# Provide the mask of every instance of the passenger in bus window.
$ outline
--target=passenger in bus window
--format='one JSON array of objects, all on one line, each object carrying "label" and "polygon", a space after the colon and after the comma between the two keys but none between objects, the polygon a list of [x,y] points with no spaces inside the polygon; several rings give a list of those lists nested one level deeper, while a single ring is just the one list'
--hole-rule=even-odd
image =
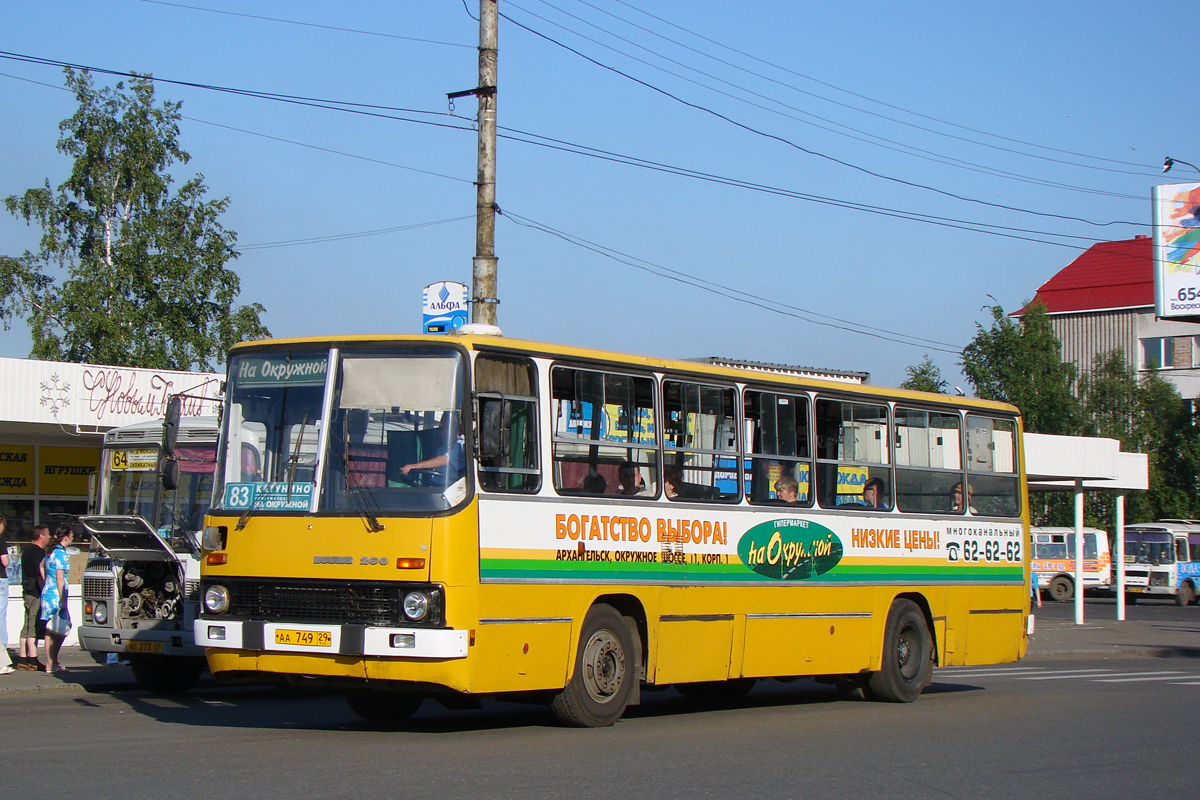
[{"label": "passenger in bus window", "polygon": [[673,499],[679,497],[679,492],[682,482],[681,471],[678,466],[671,466],[666,469],[663,476],[664,492],[668,499]]},{"label": "passenger in bus window", "polygon": [[587,494],[605,494],[607,489],[607,481],[602,474],[593,471],[588,473],[582,481],[581,486],[582,493]]},{"label": "passenger in bus window", "polygon": [[863,504],[869,508],[886,510],[889,509],[886,487],[883,480],[878,477],[873,477],[864,482],[862,496],[863,500]]},{"label": "passenger in bus window", "polygon": [[[950,492],[951,500],[951,510],[956,513],[962,513],[963,509],[963,494],[962,483],[958,482],[953,485]],[[979,514],[978,509],[973,506],[973,489],[968,485],[968,499],[971,514]]]},{"label": "passenger in bus window", "polygon": [[776,480],[775,485],[775,493],[777,499],[787,504],[794,504],[798,502],[798,495],[799,485],[797,481],[791,478],[784,476]]},{"label": "passenger in bus window", "polygon": [[620,494],[628,496],[645,496],[653,494],[646,486],[636,463],[627,460],[621,463],[618,472],[618,478],[621,489]]}]

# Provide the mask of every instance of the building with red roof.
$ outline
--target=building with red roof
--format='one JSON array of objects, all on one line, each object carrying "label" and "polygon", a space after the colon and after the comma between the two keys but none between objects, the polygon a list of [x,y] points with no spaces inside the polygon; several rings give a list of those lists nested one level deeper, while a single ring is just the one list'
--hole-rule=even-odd
[{"label": "building with red roof", "polygon": [[[1046,306],[1054,330],[1062,345],[1062,359],[1075,364],[1081,373],[1091,371],[1096,356],[1119,348],[1138,372],[1154,370],[1176,385],[1183,397],[1193,399],[1200,393],[1200,348],[1197,343],[1200,332],[1200,324],[1177,320],[1164,320],[1156,317],[1154,305],[1154,280],[1152,240],[1143,234],[1132,239],[1095,244],[1043,284],[1027,306],[1040,302]],[[1019,317],[1024,308],[1012,314]]]}]

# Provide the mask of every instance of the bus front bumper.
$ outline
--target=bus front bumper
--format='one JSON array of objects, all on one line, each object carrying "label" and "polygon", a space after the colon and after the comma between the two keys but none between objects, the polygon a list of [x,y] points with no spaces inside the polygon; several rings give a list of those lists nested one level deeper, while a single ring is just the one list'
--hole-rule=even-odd
[{"label": "bus front bumper", "polygon": [[201,647],[217,649],[356,656],[395,657],[413,659],[460,659],[468,656],[468,631],[462,630],[418,628],[389,628],[352,625],[314,625],[299,623],[280,623],[240,620],[200,619],[195,624],[195,643]]}]

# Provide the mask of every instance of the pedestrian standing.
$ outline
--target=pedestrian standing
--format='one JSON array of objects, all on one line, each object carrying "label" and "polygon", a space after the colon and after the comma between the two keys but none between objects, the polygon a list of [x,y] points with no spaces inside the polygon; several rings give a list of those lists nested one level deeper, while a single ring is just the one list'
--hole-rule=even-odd
[{"label": "pedestrian standing", "polygon": [[5,533],[6,519],[0,514],[0,644],[3,648],[4,661],[0,665],[0,675],[8,674],[14,671],[8,651],[7,628],[7,611],[9,588],[7,573],[10,563],[8,552],[8,541]]},{"label": "pedestrian standing", "polygon": [[40,603],[40,619],[45,622],[46,662],[45,669],[47,673],[64,672],[68,669],[58,662],[59,651],[72,626],[68,609],[68,585],[69,557],[67,549],[73,542],[73,532],[70,526],[60,526],[52,538],[52,546],[44,561],[45,580]]},{"label": "pedestrian standing", "polygon": [[45,582],[44,560],[50,537],[49,527],[45,525],[37,525],[32,529],[30,542],[25,545],[22,551],[22,576],[23,600],[25,615],[21,636],[21,650],[19,656],[18,670],[41,670],[45,667],[38,659],[37,644],[43,626],[39,619],[40,613],[41,595]]}]

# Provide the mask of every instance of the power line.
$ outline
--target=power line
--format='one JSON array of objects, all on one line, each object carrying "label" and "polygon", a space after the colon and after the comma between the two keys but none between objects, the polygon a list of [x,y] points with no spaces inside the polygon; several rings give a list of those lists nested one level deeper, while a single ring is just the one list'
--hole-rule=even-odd
[{"label": "power line", "polygon": [[[1022,233],[1082,240],[1096,243],[1104,240],[1045,231],[1038,231],[924,214],[809,194],[673,166],[577,144],[510,128],[500,128],[513,133],[500,134],[501,138],[532,145],[735,187],[843,208],[1001,237],[1065,247],[1075,246],[1017,234]],[[248,92],[227,87],[213,87],[203,84],[175,81],[110,70],[94,70],[108,74],[166,82],[181,83],[199,88],[223,89],[232,94],[237,94],[377,118],[461,130],[473,130],[473,128],[423,120],[416,120],[368,110],[362,107],[345,107],[337,105],[325,105],[323,101],[310,98],[306,99],[263,92]],[[37,64],[92,69],[86,66],[10,54],[0,51],[0,57]],[[1096,225],[1141,224],[1125,221],[1099,223],[1073,218],[1067,218]]]},{"label": "power line", "polygon": [[[917,158],[980,173],[1043,186],[1125,199],[1143,199],[1120,193],[1057,182],[987,166],[911,145],[832,120],[711,74],[642,45],[570,12],[546,0],[537,1],[579,22],[651,55],[724,85],[824,123],[823,125],[779,111],[689,78],[613,47],[509,1],[507,5],[603,48],[663,73],[758,109],[857,141]],[[1145,177],[1147,173],[1101,167],[1042,156],[1038,156],[945,133],[833,101],[828,101],[849,109],[938,135],[1014,154],[1071,166]],[[583,0],[576,1],[613,18],[684,48],[754,76],[816,99],[827,100],[820,96],[707,54],[610,13]]]},{"label": "power line", "polygon": [[923,189],[952,199],[1020,213],[1070,220],[1096,225],[1105,224],[1079,218],[1032,210],[968,197],[927,185],[886,175],[803,146],[784,137],[760,130],[735,120],[713,109],[694,103],[609,65],[605,65],[578,50],[515,20],[502,12],[500,16],[522,29],[568,51],[602,69],[612,72],[683,105],[713,116],[741,129],[761,137],[776,141],[802,152],[843,166],[873,177],[913,188]]},{"label": "power line", "polygon": [[143,3],[245,18],[341,32],[451,47],[476,50],[475,45],[470,45],[404,36],[373,31],[340,27],[258,15],[214,9],[160,0],[138,0]]},{"label": "power line", "polygon": [[474,214],[446,219],[373,230],[288,240],[241,245],[235,248],[241,251],[246,251],[295,246],[330,242],[388,234],[447,224],[476,218]]},{"label": "power line", "polygon": [[671,27],[714,45],[780,71],[825,87],[887,108],[951,127],[1038,149],[1104,162],[1153,169],[1148,165],[1081,153],[1034,143],[955,123],[898,106],[838,86],[763,59],[685,28],[662,17],[657,16],[623,0],[613,0],[619,4]]},{"label": "power line", "polygon": [[546,233],[581,248],[664,279],[690,286],[724,298],[800,320],[805,322],[913,347],[930,349],[952,354],[961,353],[952,344],[870,326],[826,315],[741,291],[737,289],[696,277],[622,252],[557,229],[506,210],[500,216],[510,219],[516,224]]}]

